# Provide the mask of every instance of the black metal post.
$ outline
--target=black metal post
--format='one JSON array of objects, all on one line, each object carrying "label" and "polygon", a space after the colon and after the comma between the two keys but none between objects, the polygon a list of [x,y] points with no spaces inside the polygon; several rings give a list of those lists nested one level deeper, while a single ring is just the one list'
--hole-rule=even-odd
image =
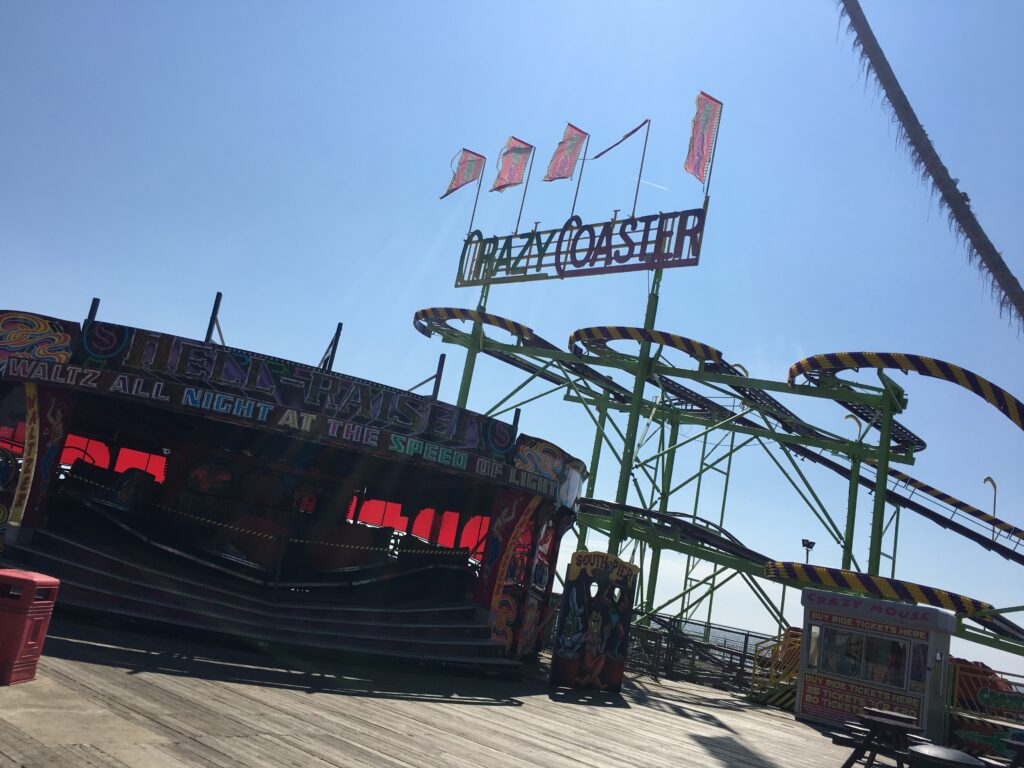
[{"label": "black metal post", "polygon": [[635,214],[639,191],[639,189],[645,158],[649,134],[650,123],[650,119],[646,119],[646,124],[645,137],[638,177],[634,199],[632,212],[631,216],[635,218]]},{"label": "black metal post", "polygon": [[100,303],[100,299],[95,297],[94,297],[91,302],[89,313],[86,322],[87,324],[91,324],[95,321],[98,310]]},{"label": "black metal post", "polygon": [[218,318],[219,310],[222,298],[222,293],[218,291],[216,294],[205,339],[205,343],[211,343],[213,332]]},{"label": "black metal post", "polygon": [[338,322],[337,327],[327,354],[323,363],[323,370],[328,372],[332,370],[344,323]]},{"label": "black metal post", "polygon": [[583,152],[583,158],[580,169],[580,173],[577,180],[577,184],[574,196],[570,217],[571,219],[574,214],[581,182],[587,157],[586,156],[589,146],[589,135],[588,133]]},{"label": "black metal post", "polygon": [[431,398],[433,401],[438,399],[446,357],[446,356],[443,352],[439,357],[437,369],[434,379],[434,383]]}]

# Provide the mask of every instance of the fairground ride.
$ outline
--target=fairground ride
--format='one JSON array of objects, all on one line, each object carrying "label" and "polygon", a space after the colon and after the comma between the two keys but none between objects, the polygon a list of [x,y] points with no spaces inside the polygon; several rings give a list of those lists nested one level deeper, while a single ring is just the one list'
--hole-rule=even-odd
[{"label": "fairground ride", "polygon": [[[1024,630],[1005,617],[1024,606],[996,607],[980,601],[895,578],[901,510],[909,510],[1017,564],[1024,565],[1024,531],[893,467],[910,463],[927,444],[894,418],[908,406],[906,392],[884,371],[894,369],[949,381],[981,397],[1024,430],[1024,403],[986,379],[953,363],[913,354],[860,352],[819,355],[794,363],[785,380],[755,379],[713,346],[655,327],[664,269],[698,265],[709,202],[709,186],[722,104],[702,92],[698,97],[686,169],[705,184],[702,208],[637,217],[635,196],[630,216],[589,225],[573,214],[561,228],[519,233],[489,238],[470,224],[457,271],[456,287],[481,287],[476,308],[435,307],[421,310],[414,315],[415,330],[467,349],[457,404],[466,406],[478,356],[483,354],[525,372],[526,377],[486,412],[493,417],[554,394],[583,408],[595,428],[590,473],[578,518],[578,548],[585,549],[590,529],[607,535],[609,554],[624,554],[640,567],[644,588],[636,590],[640,621],[678,602],[680,616],[690,616],[705,600],[709,623],[714,593],[733,578],[741,578],[781,628],[787,627],[782,605],[777,605],[758,579],[800,587],[808,585],[940,607],[956,612],[960,637],[1024,656]],[[840,568],[770,560],[744,547],[723,528],[734,455],[749,445],[757,445],[781,471],[826,532],[843,549]],[[575,330],[563,349],[525,325],[487,311],[491,286],[639,270],[652,274],[642,327],[599,326]],[[855,440],[805,420],[780,402],[779,396],[836,403],[860,426]],[[832,515],[796,459],[818,464],[847,479],[849,490],[842,524]],[[665,603],[654,605],[663,551],[686,555],[682,590]],[[513,137],[499,160],[498,185],[520,184],[533,147]],[[866,569],[856,561],[854,544],[858,491],[863,486],[874,492]],[[478,200],[483,156],[464,150],[447,194],[475,180]],[[723,476],[718,523],[697,516],[708,472]],[[605,448],[617,462],[615,501],[601,502],[593,498]],[[695,471],[679,483],[675,480],[677,451],[700,439],[700,458]],[[576,128],[571,123],[548,168],[567,168],[558,178],[568,178],[579,151],[566,142]],[[672,496],[694,483],[693,511],[674,510]],[[866,384],[839,374],[862,369],[874,369],[878,383]],[[698,579],[694,574],[698,560],[713,564],[712,574]],[[614,148],[651,122],[646,120],[609,148]],[[697,433],[680,440],[681,427],[698,428]],[[889,578],[881,575],[883,557],[891,562]],[[543,392],[533,391],[537,381],[549,385]],[[640,506],[626,504],[632,491]]]}]

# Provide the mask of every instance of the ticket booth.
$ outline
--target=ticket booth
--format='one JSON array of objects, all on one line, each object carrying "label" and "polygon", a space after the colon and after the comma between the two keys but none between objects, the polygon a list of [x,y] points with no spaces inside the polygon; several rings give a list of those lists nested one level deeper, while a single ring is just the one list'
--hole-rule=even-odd
[{"label": "ticket booth", "polygon": [[796,715],[801,719],[835,725],[854,719],[865,706],[886,709],[915,716],[928,738],[942,738],[945,684],[950,638],[955,628],[955,617],[941,610],[895,602],[807,589],[803,591],[804,621],[803,642],[796,700]]}]

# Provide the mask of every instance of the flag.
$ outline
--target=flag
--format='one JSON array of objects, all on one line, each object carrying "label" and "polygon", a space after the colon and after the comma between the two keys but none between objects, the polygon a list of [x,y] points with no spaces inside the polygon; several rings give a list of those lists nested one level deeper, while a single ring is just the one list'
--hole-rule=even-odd
[{"label": "flag", "polygon": [[510,136],[499,156],[498,165],[499,171],[490,191],[497,191],[501,192],[508,188],[522,183],[524,178],[528,162],[534,146]]},{"label": "flag", "polygon": [[643,122],[626,134],[619,140],[609,147],[595,155],[592,159],[597,159],[599,158],[629,138],[647,125],[651,121],[646,118]]},{"label": "flag", "polygon": [[555,150],[548,167],[547,172],[543,180],[548,181],[571,178],[586,138],[588,138],[588,134],[570,123],[568,123],[562,138]]},{"label": "flag", "polygon": [[688,152],[684,166],[685,171],[692,174],[703,183],[706,179],[719,124],[722,108],[722,103],[702,91],[698,95],[696,101],[696,113],[693,119],[691,137]]},{"label": "flag", "polygon": [[486,157],[463,148],[458,158],[457,164],[453,171],[453,176],[447,191],[440,197],[443,199],[459,188],[480,178],[486,161]]}]

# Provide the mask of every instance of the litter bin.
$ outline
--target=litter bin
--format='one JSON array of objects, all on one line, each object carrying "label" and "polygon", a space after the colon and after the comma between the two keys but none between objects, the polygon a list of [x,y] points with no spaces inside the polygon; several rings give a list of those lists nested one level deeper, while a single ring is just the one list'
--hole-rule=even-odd
[{"label": "litter bin", "polygon": [[34,679],[50,621],[59,585],[59,580],[42,574],[12,569],[0,570],[0,685],[9,685],[29,681]]}]

